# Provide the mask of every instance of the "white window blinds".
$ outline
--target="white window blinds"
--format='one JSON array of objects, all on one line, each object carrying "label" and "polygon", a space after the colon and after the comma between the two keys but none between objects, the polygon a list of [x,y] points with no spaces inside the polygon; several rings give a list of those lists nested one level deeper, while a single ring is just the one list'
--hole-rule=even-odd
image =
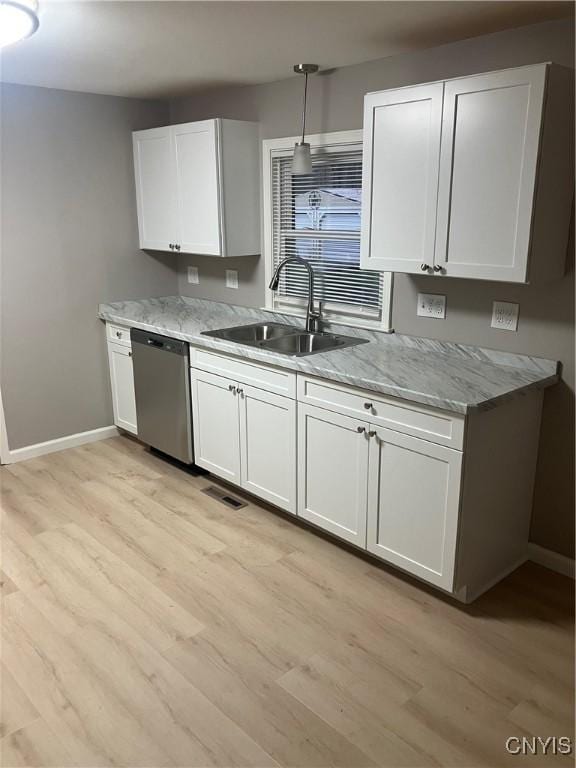
[{"label": "white window blinds", "polygon": [[[291,172],[291,156],[284,153],[272,156],[272,203],[273,267],[288,256],[299,256],[311,261],[315,276],[315,299],[325,302],[327,308],[343,318],[361,315],[368,319],[380,319],[382,302],[382,273],[360,269],[360,229],[362,170],[362,150],[358,148],[313,154],[313,173],[306,176],[293,176]],[[307,272],[297,264],[289,264],[282,272],[278,291],[273,299],[277,308],[299,306],[307,295]]]}]

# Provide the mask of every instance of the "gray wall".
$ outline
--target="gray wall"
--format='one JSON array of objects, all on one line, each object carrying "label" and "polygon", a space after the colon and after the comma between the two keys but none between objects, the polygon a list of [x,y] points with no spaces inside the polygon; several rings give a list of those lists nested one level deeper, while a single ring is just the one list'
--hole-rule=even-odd
[{"label": "gray wall", "polygon": [[111,398],[103,326],[96,316],[98,302],[175,293],[177,284],[172,258],[151,256],[138,250],[131,138],[131,131],[167,123],[168,113],[166,104],[5,84],[1,90],[2,129],[1,144],[1,326],[2,360],[1,383],[10,449],[113,424]]},{"label": "gray wall", "polygon": [[[396,275],[394,288],[393,323],[398,332],[465,342],[559,359],[564,364],[563,381],[546,393],[535,500],[532,536],[537,543],[568,555],[573,553],[574,529],[574,330],[574,263],[564,279],[544,286],[518,286],[453,279],[442,281],[442,290],[447,296],[447,318],[443,321],[415,317],[417,291],[439,292],[439,283],[432,278]],[[551,61],[573,68],[574,54],[573,21],[569,19],[520,28],[422,51],[335,70],[310,79],[309,133],[360,128],[362,123],[362,103],[365,92],[512,66]],[[262,139],[298,134],[303,83],[296,77],[284,81],[253,87],[223,89],[173,101],[171,105],[172,123],[218,116],[260,121]],[[253,258],[230,261],[205,258],[180,257],[180,293],[255,306],[264,305],[263,262]],[[520,302],[520,321],[518,334],[490,329],[491,301],[496,299]],[[224,268],[239,268],[240,289],[232,290],[224,288]],[[200,286],[190,286],[186,280],[186,266],[190,263],[200,267]]]}]

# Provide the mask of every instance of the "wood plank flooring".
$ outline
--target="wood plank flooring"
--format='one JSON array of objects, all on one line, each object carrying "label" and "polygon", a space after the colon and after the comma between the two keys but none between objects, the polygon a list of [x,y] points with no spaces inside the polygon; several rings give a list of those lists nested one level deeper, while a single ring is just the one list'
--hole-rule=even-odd
[{"label": "wood plank flooring", "polygon": [[2,767],[33,766],[137,766],[342,768],[454,766],[572,765],[573,757],[556,755],[519,757],[507,754],[504,743],[509,736],[573,736],[573,582],[530,563],[467,608],[363,558],[253,502],[235,512],[201,492],[214,478],[192,476],[152,455],[135,441],[120,437],[2,468],[2,553],[0,579],[2,594],[2,694],[0,755]]}]

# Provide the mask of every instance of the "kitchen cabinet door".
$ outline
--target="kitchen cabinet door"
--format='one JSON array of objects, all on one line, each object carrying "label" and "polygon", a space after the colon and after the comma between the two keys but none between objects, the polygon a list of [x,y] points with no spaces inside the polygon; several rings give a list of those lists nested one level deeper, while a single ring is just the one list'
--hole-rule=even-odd
[{"label": "kitchen cabinet door", "polygon": [[115,425],[133,434],[137,434],[137,425],[133,371],[132,354],[130,347],[123,344],[109,343],[108,350],[114,419]]},{"label": "kitchen cabinet door", "polygon": [[220,185],[219,124],[215,119],[173,126],[172,131],[174,146],[178,205],[177,212],[179,237],[177,241],[182,252],[222,256]]},{"label": "kitchen cabinet door", "polygon": [[375,270],[420,273],[432,268],[433,263],[442,114],[443,82],[419,86],[370,94],[365,97],[364,119],[361,260],[362,268]]},{"label": "kitchen cabinet door", "polygon": [[366,546],[366,521],[368,453],[367,423],[311,406],[299,404],[298,409],[298,515],[337,536],[361,547]]},{"label": "kitchen cabinet door", "polygon": [[435,264],[444,275],[513,282],[526,282],[536,180],[546,73],[546,65],[539,65],[453,80],[445,82],[438,202]]},{"label": "kitchen cabinet door", "polygon": [[367,546],[368,551],[436,586],[451,591],[453,587],[459,505],[462,452],[390,430],[371,426],[370,453],[369,460]]},{"label": "kitchen cabinet door", "polygon": [[140,247],[144,249],[169,250],[171,244],[178,242],[176,208],[175,169],[171,130],[170,126],[133,133],[134,161]]},{"label": "kitchen cabinet door", "polygon": [[191,381],[193,413],[193,424],[195,463],[225,480],[240,485],[240,449],[237,383],[223,377],[197,370],[191,368]]},{"label": "kitchen cabinet door", "polygon": [[239,384],[239,393],[241,457],[241,475],[242,487],[247,491],[291,513],[296,513],[296,402],[290,399],[256,388]]}]

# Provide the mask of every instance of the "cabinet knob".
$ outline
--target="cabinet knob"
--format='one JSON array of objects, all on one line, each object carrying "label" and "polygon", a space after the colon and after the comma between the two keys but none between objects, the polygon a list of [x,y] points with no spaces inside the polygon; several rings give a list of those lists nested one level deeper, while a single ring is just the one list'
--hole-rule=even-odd
[{"label": "cabinet knob", "polygon": [[428,271],[430,268],[431,267],[427,264],[423,263],[421,265],[421,270],[424,271]]},{"label": "cabinet knob", "polygon": [[241,388],[237,388],[237,392],[239,395],[243,395],[243,389]]},{"label": "cabinet knob", "polygon": [[358,426],[357,428],[357,432],[361,434],[366,432],[366,428],[362,426]]},{"label": "cabinet knob", "polygon": [[132,357],[132,351],[129,351],[128,354],[129,357]]},{"label": "cabinet knob", "polygon": [[236,386],[230,384],[228,388],[233,394],[236,394],[237,390]]},{"label": "cabinet knob", "polygon": [[121,338],[122,335],[120,331],[116,331],[116,334],[117,338]]},{"label": "cabinet knob", "polygon": [[433,270],[434,268],[434,272],[438,273],[442,273],[443,271],[443,267],[440,265],[434,265]]},{"label": "cabinet knob", "polygon": [[377,435],[376,431],[372,430],[368,432],[369,437],[372,438],[377,436]]},{"label": "cabinet knob", "polygon": [[367,410],[372,410],[373,406],[373,403],[369,402],[365,402],[364,404],[364,408]]},{"label": "cabinet knob", "polygon": [[181,246],[178,244],[177,244],[173,247],[175,247],[175,251],[176,250],[179,252],[181,250]]}]

